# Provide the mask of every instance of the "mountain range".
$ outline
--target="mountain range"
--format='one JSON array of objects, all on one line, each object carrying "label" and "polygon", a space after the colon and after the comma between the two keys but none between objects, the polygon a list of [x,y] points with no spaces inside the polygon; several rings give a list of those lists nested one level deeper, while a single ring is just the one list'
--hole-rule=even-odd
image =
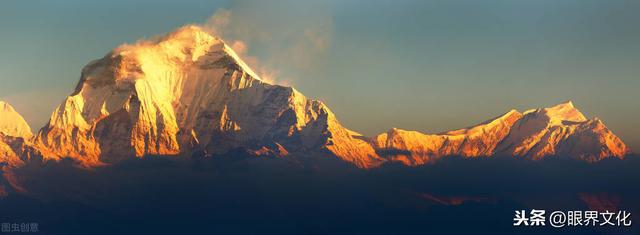
[{"label": "mountain range", "polygon": [[0,159],[5,173],[31,159],[54,161],[69,158],[86,168],[119,162],[129,158],[149,156],[198,156],[209,157],[240,150],[259,156],[318,156],[336,158],[361,168],[375,168],[387,163],[399,163],[410,166],[430,163],[447,156],[461,156],[466,158],[508,156],[539,160],[551,157],[563,157],[593,162],[608,158],[624,158],[630,151],[619,137],[611,132],[599,118],[586,118],[570,101],[548,108],[535,109],[522,112],[512,110],[495,118],[471,127],[437,134],[427,134],[395,128],[373,137],[366,137],[343,126],[333,112],[323,102],[308,98],[294,88],[269,83],[263,80],[222,40],[195,26],[185,26],[162,37],[119,46],[101,58],[91,62],[82,69],[81,77],[74,91],[54,110],[48,123],[34,134],[21,116],[8,104],[0,102]]}]

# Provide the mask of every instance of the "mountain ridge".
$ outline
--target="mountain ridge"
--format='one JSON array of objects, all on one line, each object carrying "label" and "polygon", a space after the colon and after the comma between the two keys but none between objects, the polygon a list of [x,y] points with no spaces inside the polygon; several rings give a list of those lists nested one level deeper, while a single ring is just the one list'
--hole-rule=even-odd
[{"label": "mountain ridge", "polygon": [[538,160],[557,155],[593,162],[609,157],[624,158],[631,150],[597,118],[588,119],[569,101],[550,107],[521,112],[513,110],[473,126],[436,134],[430,134],[393,128],[386,132],[369,138],[343,126],[333,112],[321,101],[308,98],[294,88],[271,84],[262,80],[223,40],[209,34],[197,26],[185,26],[163,36],[117,47],[101,58],[88,63],[82,70],[81,77],[74,91],[56,108],[47,124],[34,135],[21,133],[22,143],[18,149],[13,145],[11,159],[41,155],[46,160],[73,159],[87,168],[117,162],[127,158],[154,155],[180,156],[185,155],[212,156],[242,148],[256,154],[332,156],[361,168],[373,168],[389,162],[397,162],[411,166],[426,164],[446,156],[456,155],[468,158],[508,155]]}]

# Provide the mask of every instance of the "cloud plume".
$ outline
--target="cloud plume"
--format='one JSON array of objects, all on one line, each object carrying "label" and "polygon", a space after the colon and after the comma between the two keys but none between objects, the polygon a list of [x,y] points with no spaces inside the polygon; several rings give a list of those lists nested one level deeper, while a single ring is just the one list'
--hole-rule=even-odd
[{"label": "cloud plume", "polygon": [[282,85],[290,85],[307,71],[313,68],[317,62],[323,59],[327,50],[331,45],[331,41],[333,34],[333,20],[326,7],[314,5],[310,6],[290,2],[286,3],[293,6],[288,11],[284,11],[275,4],[262,3],[256,4],[249,4],[237,0],[229,9],[219,9],[201,25],[208,32],[225,40],[243,60],[257,72],[263,80]]}]

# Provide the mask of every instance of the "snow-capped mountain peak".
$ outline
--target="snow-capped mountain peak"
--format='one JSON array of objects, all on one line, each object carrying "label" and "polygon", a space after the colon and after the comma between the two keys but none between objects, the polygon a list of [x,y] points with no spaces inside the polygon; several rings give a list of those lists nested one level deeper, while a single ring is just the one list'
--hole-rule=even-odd
[{"label": "snow-capped mountain peak", "polygon": [[472,127],[446,132],[436,135],[429,135],[411,131],[406,131],[395,129],[374,138],[371,142],[379,149],[384,149],[386,153],[391,153],[387,157],[393,161],[399,161],[409,165],[419,165],[447,155],[456,155],[466,157],[472,157],[500,155],[531,158],[537,160],[552,156],[558,156],[595,161],[608,157],[614,157],[623,158],[629,151],[625,144],[606,127],[600,119],[596,118],[589,120],[569,101],[549,108],[543,108],[530,110],[523,113],[513,110],[503,115]]},{"label": "snow-capped mountain peak", "polygon": [[5,102],[0,101],[0,134],[7,136],[17,137],[21,137],[27,139],[31,137],[32,135],[31,129],[27,123],[24,119],[12,106]]},{"label": "snow-capped mountain peak", "polygon": [[368,167],[379,162],[374,150],[366,141],[352,136],[352,132],[341,126],[332,112],[321,102],[309,99],[292,88],[269,84],[263,81],[221,40],[210,35],[196,26],[186,26],[164,36],[118,47],[104,57],[90,63],[83,69],[81,79],[75,91],[53,114],[50,123],[39,132],[36,143],[54,153],[53,158],[68,156],[78,159],[89,165],[105,162],[112,162],[128,156],[161,155],[181,155],[196,151],[205,154],[225,153],[235,148],[259,149],[265,146],[281,146],[288,152],[305,151],[329,152],[362,167]]},{"label": "snow-capped mountain peak", "polygon": [[[23,163],[20,157],[25,143],[32,137],[31,129],[23,118],[12,106],[5,102],[0,101],[0,173],[6,172],[7,169],[19,166]],[[2,187],[1,183],[0,187]]]},{"label": "snow-capped mountain peak", "polygon": [[552,107],[548,108],[539,109],[538,113],[539,113],[549,119],[550,125],[561,125],[565,122],[583,122],[588,120],[574,105],[572,101],[567,101],[567,102],[556,105]]}]

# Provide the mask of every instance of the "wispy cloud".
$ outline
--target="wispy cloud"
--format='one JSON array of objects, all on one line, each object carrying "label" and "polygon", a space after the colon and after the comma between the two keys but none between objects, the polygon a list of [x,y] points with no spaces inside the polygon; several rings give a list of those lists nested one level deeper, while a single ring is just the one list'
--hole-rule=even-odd
[{"label": "wispy cloud", "polygon": [[303,76],[305,71],[311,70],[318,60],[323,58],[327,50],[331,45],[331,41],[333,34],[333,21],[331,15],[321,7],[314,6],[310,9],[294,7],[286,11],[280,8],[267,4],[245,4],[237,2],[230,9],[219,9],[201,26],[210,33],[221,38],[227,42],[241,58],[259,74],[264,80],[283,85],[291,85],[298,79]]}]

